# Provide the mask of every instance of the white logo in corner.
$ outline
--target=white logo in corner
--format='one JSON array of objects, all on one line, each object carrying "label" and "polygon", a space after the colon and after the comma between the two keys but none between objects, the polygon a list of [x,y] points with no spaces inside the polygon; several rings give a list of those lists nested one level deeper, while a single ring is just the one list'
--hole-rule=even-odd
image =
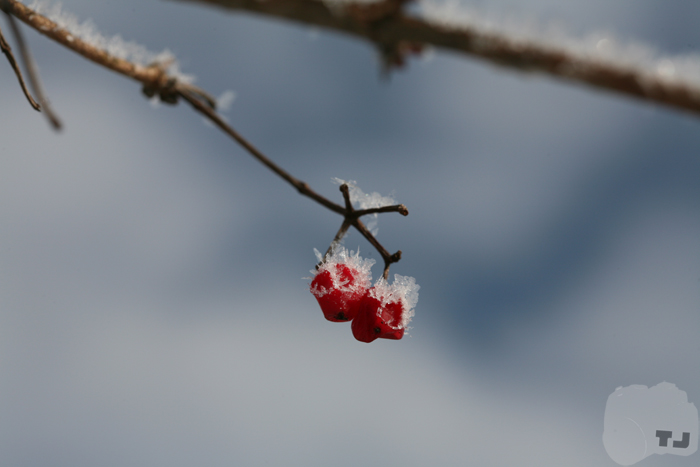
[{"label": "white logo in corner", "polygon": [[609,456],[617,463],[624,466],[630,466],[653,454],[671,454],[687,456],[697,452],[699,430],[698,411],[693,403],[688,402],[687,394],[671,383],[663,382],[650,388],[642,385],[634,385],[626,387],[618,387],[608,398],[605,411],[603,441],[604,446]]}]

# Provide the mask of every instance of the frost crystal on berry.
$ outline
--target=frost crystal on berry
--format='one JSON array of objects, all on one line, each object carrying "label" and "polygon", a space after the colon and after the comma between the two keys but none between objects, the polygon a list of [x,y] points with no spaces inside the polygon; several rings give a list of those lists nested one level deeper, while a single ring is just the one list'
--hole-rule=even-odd
[{"label": "frost crystal on berry", "polygon": [[415,307],[418,301],[418,291],[420,288],[413,277],[403,276],[396,274],[394,276],[394,281],[390,286],[382,277],[375,285],[374,289],[377,296],[385,296],[384,303],[391,296],[393,300],[398,297],[404,309],[400,325],[404,330],[408,325],[415,314]]},{"label": "frost crystal on berry", "polygon": [[[358,253],[348,252],[343,246],[337,246],[329,257],[319,267],[315,274],[310,286],[310,291],[317,299],[326,319],[337,322],[350,321],[356,316],[361,300],[371,283],[371,267],[375,261],[371,259],[362,259]],[[320,253],[316,251],[319,262],[322,258]]]},{"label": "frost crystal on berry", "polygon": [[395,339],[401,339],[411,319],[414,315],[414,308],[417,303],[419,286],[415,283],[415,278],[396,275],[393,284],[388,284],[382,277],[378,280],[374,287],[370,288],[362,299],[357,315],[352,324],[352,331],[355,338],[360,341],[368,343],[378,338]]}]

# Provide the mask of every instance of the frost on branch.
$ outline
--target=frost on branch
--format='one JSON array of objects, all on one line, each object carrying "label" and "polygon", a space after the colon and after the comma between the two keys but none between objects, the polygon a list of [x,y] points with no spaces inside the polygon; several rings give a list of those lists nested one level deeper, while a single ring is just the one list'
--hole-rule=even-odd
[{"label": "frost on branch", "polygon": [[[370,194],[365,193],[357,186],[356,181],[350,180],[346,181],[336,177],[332,179],[333,183],[340,185],[346,184],[348,187],[351,201],[356,209],[362,210],[395,205],[397,201],[391,196],[384,196],[375,191]],[[378,214],[370,214],[366,225],[367,229],[376,236],[378,232]]]},{"label": "frost on branch", "polygon": [[236,93],[231,90],[225,90],[216,100],[216,106],[217,110],[221,112],[225,112],[229,111],[232,105],[236,98]]},{"label": "frost on branch", "polygon": [[[624,42],[608,32],[595,32],[582,37],[574,37],[559,25],[548,26],[532,21],[524,21],[520,18],[515,18],[482,13],[455,1],[438,1],[433,0],[420,2],[421,17],[430,23],[453,30],[469,30],[479,38],[474,48],[483,50],[503,48],[535,50],[539,53],[552,53],[563,54],[571,62],[576,64],[574,72],[593,66],[599,66],[618,70],[622,69],[635,74],[643,87],[649,87],[660,81],[665,84],[682,85],[694,88],[700,87],[700,57],[697,53],[677,55],[662,54],[655,48],[638,41]],[[569,71],[563,69],[561,74],[568,75]]]},{"label": "frost on branch", "polygon": [[138,65],[147,66],[156,64],[162,66],[165,71],[179,81],[186,83],[194,83],[194,76],[185,74],[180,71],[178,62],[173,54],[167,49],[157,53],[150,51],[142,45],[132,41],[126,41],[119,34],[109,37],[101,33],[92,20],[81,21],[71,13],[64,11],[60,3],[54,3],[44,0],[34,0],[29,7],[37,13],[45,16],[54,22],[58,27],[67,31],[73,36],[98,49],[105,51],[115,57],[126,60]]}]

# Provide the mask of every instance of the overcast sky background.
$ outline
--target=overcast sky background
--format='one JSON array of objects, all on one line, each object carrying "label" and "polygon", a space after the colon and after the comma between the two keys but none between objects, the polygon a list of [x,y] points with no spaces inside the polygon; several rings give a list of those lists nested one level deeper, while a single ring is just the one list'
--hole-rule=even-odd
[{"label": "overcast sky background", "polygon": [[[226,116],[238,130],[284,168],[329,198],[342,202],[332,177],[355,180],[364,191],[391,194],[410,209],[410,216],[382,215],[378,238],[390,251],[403,250],[403,258],[391,272],[415,277],[422,289],[409,337],[365,344],[353,340],[349,325],[326,322],[305,280],[314,264],[313,248],[326,249],[342,219],[298,194],[183,104],[153,108],[131,81],[99,67],[26,29],[49,98],[66,125],[61,135],[51,132],[42,116],[29,108],[7,63],[0,66],[0,220],[0,466],[202,466],[261,465],[615,466],[601,444],[606,398],[619,386],[673,382],[697,405],[700,392],[700,118],[536,75],[524,75],[438,51],[382,81],[375,52],[367,44],[331,33],[180,2],[64,0],[64,9],[152,50],[171,49],[201,86],[217,96],[230,89],[237,97]],[[683,1],[632,1],[486,0],[467,3],[493,18],[563,25],[575,36],[607,30],[622,40],[639,40],[673,54],[700,50],[700,3]],[[637,464],[644,467],[697,465],[696,456],[653,456]],[[381,258],[354,232],[345,243],[368,257]]]}]

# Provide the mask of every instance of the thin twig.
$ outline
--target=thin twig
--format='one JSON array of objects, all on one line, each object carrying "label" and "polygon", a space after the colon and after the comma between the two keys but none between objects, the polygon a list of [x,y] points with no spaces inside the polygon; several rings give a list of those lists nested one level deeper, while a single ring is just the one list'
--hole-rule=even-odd
[{"label": "thin twig", "polygon": [[323,257],[320,263],[315,266],[317,270],[322,264],[326,262],[327,258],[331,255],[333,251],[340,242],[347,232],[352,223],[345,218],[341,226],[335,236],[329,247]]},{"label": "thin twig", "polygon": [[343,222],[326,252],[323,257],[322,262],[317,266],[317,270],[321,263],[323,264],[332,253],[335,248],[342,240],[352,223],[354,209],[351,202],[348,188],[346,184],[342,184],[340,188],[344,198],[345,206],[344,217]]},{"label": "thin twig", "polygon": [[296,188],[299,193],[312,199],[329,209],[341,215],[345,215],[345,209],[341,206],[320,195],[311,189],[308,184],[295,178],[276,164],[237,132],[212,109],[191,93],[185,89],[178,91],[182,97],[191,104],[194,109],[201,113],[227,134],[235,140],[255,158],[283,179]]},{"label": "thin twig", "polygon": [[21,29],[11,14],[5,13],[11,29],[13,33],[26,69],[29,82],[38,100],[41,109],[51,125],[56,130],[60,130],[62,125],[60,120],[52,109],[42,87],[37,70],[28,47],[24,39]]},{"label": "thin twig", "polygon": [[370,214],[386,213],[391,212],[397,212],[406,217],[409,213],[405,205],[400,204],[398,205],[394,205],[368,209],[360,210],[355,211],[357,216],[362,216]]},{"label": "thin twig", "polygon": [[30,104],[35,110],[40,111],[41,109],[40,105],[35,101],[28,90],[20,69],[15,59],[10,46],[5,39],[0,28],[0,48],[5,55],[17,77],[22,90]]},{"label": "thin twig", "polygon": [[390,265],[399,261],[402,256],[402,251],[400,250],[393,254],[391,254],[380,244],[359,219],[358,219],[352,224],[369,242],[379,252],[383,259],[384,263],[384,268],[383,275],[384,279],[388,279],[388,276]]},{"label": "thin twig", "polygon": [[352,203],[349,192],[349,188],[347,184],[342,183],[339,188],[343,196],[345,204],[346,210],[346,216],[354,214],[354,209]]},{"label": "thin twig", "polygon": [[181,90],[180,95],[193,106],[193,108],[201,113],[239,143],[243,147],[253,156],[293,186],[302,194],[316,201],[331,210],[344,216],[343,223],[326,253],[324,256],[324,260],[346,233],[350,225],[356,228],[381,255],[385,263],[383,277],[387,279],[390,265],[401,260],[401,250],[391,255],[360,220],[360,216],[380,212],[398,212],[405,216],[409,213],[405,206],[401,205],[355,211],[350,200],[348,187],[345,183],[340,186],[340,190],[343,194],[346,207],[345,208],[329,200],[313,191],[307,184],[293,177],[274,163],[237,132],[212,109],[203,103],[195,96],[186,90]]},{"label": "thin twig", "polygon": [[360,219],[361,216],[377,212],[400,212],[404,216],[408,214],[407,209],[402,205],[386,207],[393,208],[403,207],[403,209],[388,209],[378,208],[356,211],[352,206],[349,193],[349,188],[347,184],[342,184],[339,188],[343,195],[346,205],[346,212],[343,225],[348,223],[355,227],[381,255],[385,264],[383,274],[384,279],[388,279],[390,265],[400,260],[402,252],[400,250],[392,255],[381,244],[372,233],[368,230]]},{"label": "thin twig", "polygon": [[384,261],[384,270],[383,275],[384,279],[388,279],[388,276],[390,265],[397,262],[401,259],[402,253],[400,249],[395,254],[390,254],[377,240],[374,236],[364,225],[361,220],[355,219],[353,225],[381,255]]}]

